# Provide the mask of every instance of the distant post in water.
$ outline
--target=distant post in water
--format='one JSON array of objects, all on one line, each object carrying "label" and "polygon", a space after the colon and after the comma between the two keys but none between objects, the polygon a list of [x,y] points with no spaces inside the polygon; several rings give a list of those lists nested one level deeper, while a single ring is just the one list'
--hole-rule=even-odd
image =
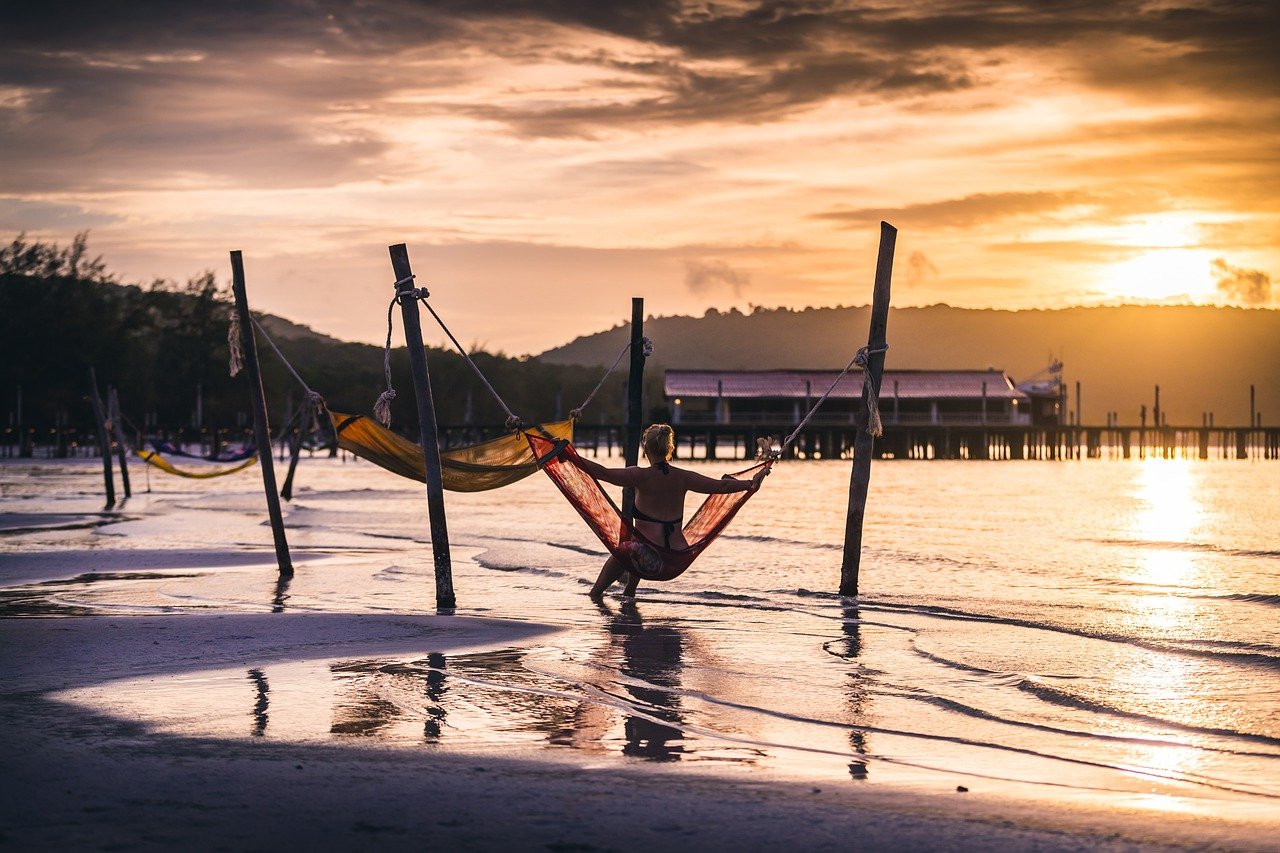
[{"label": "distant post in water", "polygon": [[252,319],[247,301],[242,252],[237,250],[229,252],[233,275],[232,287],[239,324],[243,358],[248,381],[254,421],[255,444],[262,473],[265,493],[279,571],[281,575],[292,576],[293,569],[286,539],[275,476],[270,432]]},{"label": "distant post in water", "polygon": [[[643,378],[645,359],[642,342],[643,338],[644,298],[633,297],[630,336],[630,356],[627,392],[627,416],[624,461],[627,466],[634,466],[638,464],[643,412],[642,408]],[[623,514],[629,517],[634,506],[634,489],[628,488],[623,491]]]},{"label": "distant post in water", "polygon": [[91,366],[90,370],[91,388],[90,401],[94,411],[99,441],[100,454],[102,458],[104,474],[104,483],[106,498],[106,509],[112,509],[115,504],[115,495],[114,476],[112,466],[110,440],[106,427],[106,414],[96,381],[96,371]]},{"label": "distant post in water", "polygon": [[451,568],[451,560],[446,520],[437,427],[425,349],[423,343],[412,270],[405,243],[389,246],[390,257],[396,279],[394,287],[400,305],[415,392],[419,426],[419,436],[424,458],[425,482],[435,573],[437,609],[452,609],[456,607]]},{"label": "distant post in water", "polygon": [[123,430],[121,410],[119,404],[117,391],[114,386],[109,386],[108,397],[108,409],[109,417],[116,439],[117,451],[116,453],[121,475],[125,498],[131,497],[131,484],[126,459],[126,442]]},{"label": "distant post in water", "polygon": [[[290,456],[290,461],[285,480],[280,495],[287,501],[292,501],[292,486],[300,454],[301,444],[303,439],[304,425],[307,419],[308,413],[304,411],[299,413],[297,425],[291,435],[288,443]],[[304,403],[304,407],[309,404]]]},{"label": "distant post in water", "polygon": [[[855,434],[849,498],[839,593],[846,596],[857,596],[863,523],[875,437],[868,432],[873,402],[864,389]],[[865,371],[868,386],[878,397],[885,359],[887,321],[890,301],[891,277],[897,229],[886,222],[882,222],[875,278]]]}]

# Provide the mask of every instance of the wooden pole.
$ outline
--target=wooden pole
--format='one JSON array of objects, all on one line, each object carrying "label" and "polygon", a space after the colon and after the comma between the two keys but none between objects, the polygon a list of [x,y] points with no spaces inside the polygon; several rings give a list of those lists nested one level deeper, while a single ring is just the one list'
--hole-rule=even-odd
[{"label": "wooden pole", "polygon": [[[857,596],[865,505],[868,492],[875,438],[867,432],[871,400],[864,393],[857,420],[839,594],[847,596]],[[897,229],[886,222],[882,222],[875,278],[869,334],[866,375],[873,389],[879,389],[884,368],[887,324],[890,299],[891,277]]]},{"label": "wooden pole", "polygon": [[293,569],[287,543],[277,489],[269,425],[251,316],[247,300],[242,254],[239,250],[230,252],[233,277],[232,287],[239,323],[244,364],[248,380],[254,420],[255,441],[265,492],[279,570],[281,575],[293,575]]},{"label": "wooden pole", "polygon": [[117,449],[117,459],[120,469],[125,498],[131,497],[131,484],[126,459],[126,442],[123,430],[122,420],[117,391],[114,386],[109,386],[108,397],[108,403],[109,419],[111,423],[116,437]]},{"label": "wooden pole", "polygon": [[111,455],[110,442],[106,427],[106,415],[101,397],[98,390],[95,368],[90,367],[91,391],[90,401],[94,411],[104,472],[104,482],[106,497],[106,509],[112,509],[115,504],[115,489]]},{"label": "wooden pole", "polygon": [[420,319],[413,284],[413,275],[405,243],[389,246],[390,257],[396,279],[395,288],[400,304],[415,391],[419,425],[419,435],[424,457],[426,493],[434,561],[437,609],[452,609],[457,606],[453,585],[436,421],[426,353],[421,334]]},{"label": "wooden pole", "polygon": [[305,409],[310,405],[304,401],[303,405],[304,410],[298,413],[298,422],[289,443],[290,461],[284,484],[281,490],[281,497],[290,502],[292,498],[292,486],[300,454],[300,448],[304,435],[303,424],[308,419],[308,413]]},{"label": "wooden pole", "polygon": [[[629,372],[627,394],[626,436],[624,450],[624,461],[627,466],[638,465],[643,412],[642,408],[643,376],[645,361],[642,342],[643,336],[644,298],[632,297],[632,305]],[[629,517],[634,505],[634,489],[628,488],[623,491],[623,515]]]}]

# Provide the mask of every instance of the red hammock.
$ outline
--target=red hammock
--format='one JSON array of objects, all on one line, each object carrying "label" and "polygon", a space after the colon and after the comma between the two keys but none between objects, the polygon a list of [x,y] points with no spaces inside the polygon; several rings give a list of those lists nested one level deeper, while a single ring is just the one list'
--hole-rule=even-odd
[{"label": "red hammock", "polygon": [[[657,581],[671,580],[683,573],[696,558],[724,529],[757,489],[721,494],[710,494],[684,527],[683,532],[689,545],[685,548],[668,548],[649,539],[635,529],[596,480],[575,463],[579,457],[571,444],[563,440],[552,440],[526,431],[526,437],[539,464],[614,557],[629,571],[646,580]],[[749,477],[774,460],[768,460],[731,476],[738,478]]]}]

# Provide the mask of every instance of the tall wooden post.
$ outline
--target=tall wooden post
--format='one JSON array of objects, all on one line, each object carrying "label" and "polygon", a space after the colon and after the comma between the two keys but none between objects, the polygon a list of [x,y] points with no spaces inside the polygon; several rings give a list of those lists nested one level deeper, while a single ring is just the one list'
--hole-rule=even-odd
[{"label": "tall wooden post", "polygon": [[108,399],[108,405],[109,419],[116,437],[117,453],[117,460],[119,465],[123,487],[126,499],[131,497],[131,484],[126,459],[126,441],[123,430],[122,420],[117,391],[114,386],[109,386]]},{"label": "tall wooden post", "polygon": [[242,254],[239,250],[230,252],[233,277],[232,287],[239,323],[244,364],[248,381],[254,420],[254,432],[259,464],[261,468],[265,493],[279,570],[282,575],[293,575],[293,570],[285,533],[275,477],[271,438],[252,321],[247,300]]},{"label": "tall wooden post", "polygon": [[110,444],[110,440],[106,427],[106,414],[96,381],[96,370],[90,367],[91,391],[90,401],[94,411],[104,472],[104,483],[106,498],[106,509],[112,509],[115,504],[115,491]]},{"label": "tall wooden post", "polygon": [[[874,438],[867,430],[871,401],[864,392],[857,420],[839,594],[849,596],[857,596],[865,503],[868,494]],[[891,277],[897,229],[886,222],[882,222],[876,269],[865,372],[871,388],[879,391],[884,368],[887,323],[890,300]]]},{"label": "tall wooden post", "polygon": [[[645,362],[642,342],[643,336],[644,298],[633,297],[630,336],[630,360],[627,395],[626,436],[624,450],[625,465],[633,466],[638,464],[643,412],[642,407],[643,377]],[[634,504],[634,489],[628,488],[623,491],[623,514],[629,517]]]},{"label": "tall wooden post", "polygon": [[416,396],[420,442],[423,452],[425,471],[425,482],[435,573],[437,609],[452,609],[457,606],[453,585],[436,421],[426,354],[422,339],[419,312],[414,294],[413,275],[405,243],[389,246],[390,257],[396,279],[395,288],[402,310],[402,318]]}]

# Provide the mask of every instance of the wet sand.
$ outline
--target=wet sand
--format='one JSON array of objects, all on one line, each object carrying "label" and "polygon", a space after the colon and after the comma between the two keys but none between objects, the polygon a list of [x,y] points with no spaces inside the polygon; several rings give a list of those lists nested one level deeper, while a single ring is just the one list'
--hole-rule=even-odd
[{"label": "wet sand", "polygon": [[49,698],[60,690],[125,678],[155,677],[220,666],[251,667],[288,660],[331,660],[421,653],[426,646],[449,653],[547,640],[554,627],[472,617],[311,614],[235,614],[0,620],[0,676],[6,733],[0,746],[0,845],[12,849],[359,849],[544,849],[548,850],[735,849],[961,849],[1112,850],[1159,848],[1267,849],[1267,835],[1242,836],[1237,826],[1162,814],[1157,822],[1139,809],[1100,812],[1084,808],[1036,808],[966,792],[940,794],[760,781],[637,762],[626,767],[518,751],[463,755],[393,748],[170,736],[118,717]]}]

